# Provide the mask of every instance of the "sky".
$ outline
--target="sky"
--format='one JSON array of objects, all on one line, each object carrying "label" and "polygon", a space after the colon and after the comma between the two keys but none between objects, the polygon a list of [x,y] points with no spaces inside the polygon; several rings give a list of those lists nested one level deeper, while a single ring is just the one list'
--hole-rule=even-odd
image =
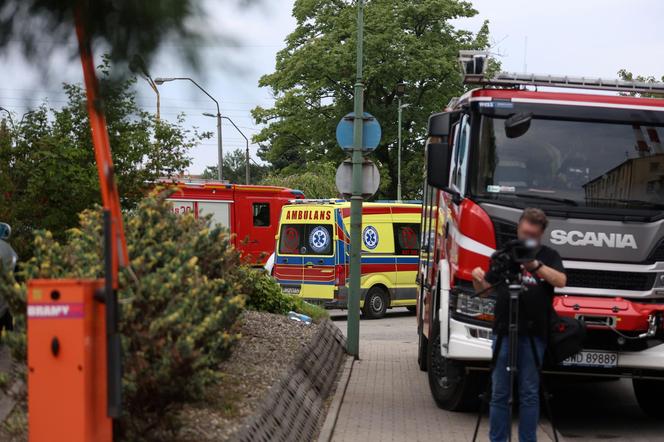
[{"label": "sky", "polygon": [[[664,3],[659,0],[559,0],[555,2],[536,0],[474,0],[473,4],[478,13],[476,17],[456,20],[454,24],[460,28],[477,32],[485,18],[489,20],[494,52],[499,55],[504,71],[561,74],[615,79],[617,70],[625,68],[639,74],[654,75],[658,78],[664,74],[664,59],[659,45],[664,41],[664,28],[660,21],[664,14]],[[214,37],[202,49],[203,66],[200,72],[193,72],[177,55],[183,48],[173,43],[163,48],[150,70],[153,77],[191,76],[220,101],[222,114],[232,119],[249,138],[259,130],[250,115],[250,110],[257,105],[268,106],[274,102],[268,89],[258,87],[259,77],[274,70],[275,55],[284,45],[284,39],[295,28],[295,21],[291,16],[293,0],[264,0],[261,4],[243,8],[228,6],[228,1],[206,0],[208,13],[205,25],[209,27],[211,35],[227,34],[237,40],[237,45],[232,45],[225,39]],[[0,55],[0,105],[15,113],[18,118],[31,107],[46,100],[51,107],[61,107],[65,98],[60,86],[63,81],[79,83],[82,79],[79,65],[64,53],[53,54],[47,75],[32,68],[15,49]],[[164,83],[160,88],[162,118],[174,120],[180,111],[186,114],[185,126],[215,132],[216,120],[200,114],[216,110],[214,103],[192,84],[186,81]],[[217,162],[216,136],[191,150],[193,162],[188,172],[196,174]],[[228,122],[223,123],[223,143],[225,152],[244,147],[244,140]],[[155,94],[145,81],[139,80],[137,87],[138,102],[148,111],[156,110]],[[250,145],[251,156],[257,160],[256,145]]]}]

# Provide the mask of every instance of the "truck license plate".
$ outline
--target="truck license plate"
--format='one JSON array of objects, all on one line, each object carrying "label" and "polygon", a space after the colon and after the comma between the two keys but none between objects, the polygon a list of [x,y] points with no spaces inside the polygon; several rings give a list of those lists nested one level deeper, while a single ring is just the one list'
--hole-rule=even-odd
[{"label": "truck license plate", "polygon": [[301,286],[296,286],[292,285],[290,286],[282,286],[282,291],[284,294],[293,295],[299,295],[301,290]]},{"label": "truck license plate", "polygon": [[615,352],[593,351],[582,351],[568,358],[560,364],[564,366],[588,367],[617,368],[618,354]]}]

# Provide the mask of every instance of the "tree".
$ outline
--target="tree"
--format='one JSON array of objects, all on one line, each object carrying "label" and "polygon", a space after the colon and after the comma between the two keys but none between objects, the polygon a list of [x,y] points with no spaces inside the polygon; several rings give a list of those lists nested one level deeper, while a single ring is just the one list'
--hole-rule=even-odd
[{"label": "tree", "polygon": [[[618,74],[619,78],[626,81],[635,81],[647,83],[655,83],[659,81],[664,83],[664,75],[658,80],[652,75],[648,76],[638,75],[635,77],[633,73],[625,69],[619,69]],[[661,98],[664,96],[662,94],[642,93],[636,93],[633,92],[624,94],[626,95],[655,98]]]},{"label": "tree", "polygon": [[201,27],[190,26],[193,19],[199,19],[204,15],[201,0],[164,0],[157,2],[143,2],[131,0],[100,0],[90,1],[68,0],[0,0],[0,48],[19,42],[24,54],[33,62],[43,67],[47,65],[52,51],[69,44],[74,33],[74,19],[76,10],[80,11],[93,45],[106,47],[113,61],[126,62],[139,53],[148,63],[166,40],[177,40],[182,46],[180,53],[195,64],[197,60],[197,42],[201,40]]},{"label": "tree", "polygon": [[[0,127],[0,220],[11,224],[14,231],[12,242],[23,259],[29,257],[32,232],[36,229],[49,229],[59,239],[63,239],[65,230],[77,224],[79,212],[100,202],[100,192],[83,87],[76,84],[65,84],[64,89],[68,98],[67,104],[60,109],[49,109],[44,105],[26,115],[22,124],[12,128],[5,119]],[[183,115],[174,123],[156,120],[152,115],[141,110],[136,103],[133,88],[136,79],[104,83],[103,91],[110,142],[113,147],[115,171],[124,209],[131,211],[158,177],[181,173],[190,165],[188,151],[202,136],[182,128]],[[108,63],[102,66],[103,77],[108,79]]]},{"label": "tree", "polygon": [[[245,184],[246,172],[246,153],[241,149],[236,149],[225,155],[223,160],[224,174],[224,179],[232,183],[241,184]],[[250,179],[251,183],[256,183],[262,180],[267,173],[268,167],[259,165],[254,163],[250,163]],[[218,179],[218,168],[215,164],[214,166],[208,166],[204,171],[202,175],[204,179]]]},{"label": "tree", "polygon": [[317,169],[303,172],[289,174],[285,172],[279,173],[271,173],[264,178],[261,184],[285,187],[302,191],[306,198],[321,199],[336,198],[338,194],[335,181],[336,166],[331,163],[325,163],[318,165]]},{"label": "tree", "polygon": [[[408,87],[403,102],[411,105],[403,110],[402,181],[405,199],[420,197],[425,129],[428,116],[433,112],[442,110],[452,97],[464,92],[456,60],[459,49],[479,49],[488,47],[488,22],[475,34],[452,27],[451,20],[476,14],[470,3],[458,0],[367,0],[365,14],[365,110],[377,117],[383,128],[382,142],[371,157],[381,169],[381,196],[396,197],[397,155],[397,98],[395,85],[403,80]],[[289,175],[317,170],[321,164],[329,162],[337,164],[345,157],[334,139],[335,128],[340,118],[353,109],[353,87],[355,72],[355,3],[339,0],[296,0],[293,11],[298,27],[287,37],[286,48],[277,54],[275,72],[262,77],[259,84],[271,89],[276,99],[273,108],[256,107],[252,112],[256,122],[267,126],[253,138],[263,146],[258,155],[271,164],[278,173]]]}]

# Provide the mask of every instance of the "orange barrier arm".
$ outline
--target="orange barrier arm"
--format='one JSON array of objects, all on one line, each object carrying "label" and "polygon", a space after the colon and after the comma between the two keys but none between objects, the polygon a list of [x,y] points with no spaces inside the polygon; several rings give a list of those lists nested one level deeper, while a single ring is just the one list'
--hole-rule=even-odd
[{"label": "orange barrier arm", "polygon": [[79,45],[79,49],[87,98],[87,108],[89,117],[102,197],[103,207],[110,212],[111,220],[111,248],[113,288],[117,290],[117,279],[119,267],[126,267],[128,263],[127,250],[118,191],[115,178],[107,127],[99,91],[99,86],[95,71],[95,67],[88,34],[86,33],[83,11],[76,9],[76,28]]},{"label": "orange barrier arm", "polygon": [[119,318],[117,296],[119,267],[127,267],[128,257],[119,197],[114,171],[108,134],[91,47],[90,36],[86,27],[86,11],[82,2],[75,12],[76,29],[87,97],[87,106],[104,210],[105,264],[105,282],[102,299],[105,304],[106,342],[105,354],[107,371],[107,416],[114,418],[120,417],[122,401],[121,387],[122,381],[121,352],[121,343],[117,328]]}]

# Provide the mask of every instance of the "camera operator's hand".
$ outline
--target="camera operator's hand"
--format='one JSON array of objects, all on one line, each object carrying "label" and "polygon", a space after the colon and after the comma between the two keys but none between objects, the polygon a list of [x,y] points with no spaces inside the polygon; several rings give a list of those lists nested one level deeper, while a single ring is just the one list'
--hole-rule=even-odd
[{"label": "camera operator's hand", "polygon": [[487,289],[490,285],[485,278],[486,272],[480,267],[476,267],[472,272],[473,284],[474,288],[477,293],[481,292]]},{"label": "camera operator's hand", "polygon": [[542,265],[542,263],[538,260],[534,260],[527,263],[523,264],[523,268],[529,272],[537,271]]},{"label": "camera operator's hand", "polygon": [[548,282],[553,286],[560,288],[565,287],[567,280],[566,274],[555,269],[545,265],[540,260],[533,260],[533,261],[523,264],[523,267],[532,274],[536,275]]}]

